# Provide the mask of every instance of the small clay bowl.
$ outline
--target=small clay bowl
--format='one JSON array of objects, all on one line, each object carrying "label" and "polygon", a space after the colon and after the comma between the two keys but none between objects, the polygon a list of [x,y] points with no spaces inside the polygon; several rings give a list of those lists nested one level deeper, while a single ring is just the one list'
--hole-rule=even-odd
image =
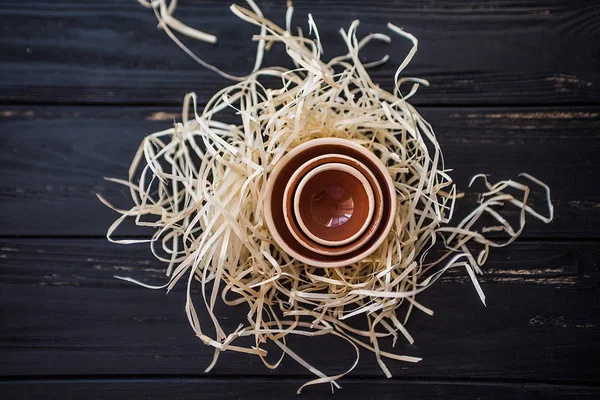
[{"label": "small clay bowl", "polygon": [[366,177],[359,171],[345,164],[339,163],[327,163],[310,170],[301,180],[294,193],[294,215],[303,232],[310,238],[316,242],[328,246],[341,246],[354,241],[368,228],[373,216],[375,207],[373,191]]},{"label": "small clay bowl", "polygon": [[[305,264],[317,267],[342,267],[362,260],[375,251],[383,242],[387,236],[394,222],[396,210],[396,196],[394,184],[384,164],[368,149],[358,144],[348,140],[336,138],[322,138],[308,141],[295,147],[277,162],[267,179],[264,212],[265,221],[275,243],[286,253],[297,260]],[[283,206],[283,201],[286,185],[296,170],[309,161],[315,158],[327,154],[338,154],[352,158],[364,164],[374,175],[383,194],[383,211],[381,223],[371,238],[360,248],[347,254],[339,255],[324,255],[310,250],[303,246],[292,234],[285,220]]]},{"label": "small clay bowl", "polygon": [[[383,211],[383,194],[380,186],[374,174],[362,163],[351,157],[338,154],[326,154],[314,158],[306,162],[295,171],[287,183],[283,197],[283,214],[287,225],[291,233],[298,242],[308,249],[323,255],[341,255],[350,253],[358,249],[368,242],[377,231],[382,219]],[[368,181],[374,196],[374,209],[373,216],[366,230],[355,240],[344,245],[332,246],[320,243],[310,238],[301,227],[296,216],[298,212],[294,210],[294,198],[301,180],[312,170],[332,163],[341,163],[349,166],[364,176]]]}]

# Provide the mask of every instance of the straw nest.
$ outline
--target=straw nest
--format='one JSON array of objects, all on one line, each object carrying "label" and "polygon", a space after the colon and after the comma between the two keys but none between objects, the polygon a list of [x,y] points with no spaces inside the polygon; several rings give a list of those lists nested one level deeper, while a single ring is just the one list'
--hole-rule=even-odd
[{"label": "straw nest", "polygon": [[[258,42],[255,69],[246,77],[233,77],[202,61],[179,40],[175,33],[210,42],[217,39],[181,23],[172,16],[176,2],[140,2],[153,9],[163,30],[195,60],[235,82],[215,94],[202,110],[198,110],[195,94],[186,95],[181,120],[168,129],[146,136],[134,157],[127,180],[109,179],[129,187],[134,205],[129,209],[117,209],[100,196],[102,201],[121,214],[108,231],[109,241],[127,244],[147,242],[158,259],[167,263],[168,282],[163,286],[151,286],[131,278],[119,277],[150,288],[172,288],[183,279],[187,287],[186,314],[195,333],[205,344],[215,347],[214,359],[206,371],[212,368],[223,350],[249,353],[260,357],[267,367],[276,368],[287,354],[317,376],[302,386],[327,382],[338,388],[337,380],[357,366],[360,348],[372,351],[386,376],[391,376],[384,359],[417,362],[421,359],[382,350],[380,342],[386,338],[414,341],[404,325],[415,308],[429,314],[434,313],[416,300],[416,295],[430,287],[449,268],[465,268],[482,302],[486,300],[476,278],[491,248],[509,244],[522,232],[527,214],[549,223],[553,213],[548,186],[528,175],[521,175],[547,192],[548,216],[543,216],[527,205],[529,187],[511,180],[492,183],[483,175],[475,175],[487,188],[478,205],[461,223],[450,224],[456,199],[460,197],[444,164],[442,152],[432,128],[407,100],[427,81],[399,76],[417,51],[417,38],[390,23],[389,31],[413,43],[410,51],[395,73],[393,91],[386,91],[373,82],[366,70],[385,62],[387,58],[371,63],[362,63],[358,52],[372,40],[390,42],[390,36],[378,33],[357,38],[358,20],[340,31],[348,52],[327,61],[322,59],[322,46],[315,21],[308,15],[310,38],[290,28],[293,9],[289,3],[285,29],[264,18],[258,7],[249,0],[250,10],[234,5],[230,10],[241,19],[261,28],[253,40]],[[368,258],[346,267],[321,269],[307,266],[284,254],[273,241],[263,218],[266,182],[275,164],[294,146],[318,137],[337,137],[351,140],[373,151],[385,164],[395,183],[398,210],[393,227],[383,245]],[[346,341],[356,353],[356,363],[347,370],[328,377],[287,346],[289,335],[314,336],[332,334]],[[218,303],[247,308],[247,321],[230,333],[222,328],[214,307]],[[110,238],[119,225],[130,217],[139,225],[156,228],[151,240],[118,240]],[[275,43],[282,43],[295,68],[262,67],[263,52]],[[201,326],[191,288],[199,287],[212,327]],[[501,214],[502,207],[515,207],[520,217],[510,224]],[[278,357],[268,356],[264,348],[268,341],[282,349]],[[504,239],[497,242],[487,237],[490,231],[504,231]],[[253,337],[253,345],[240,345],[238,338]],[[267,87],[264,79],[276,77],[278,84]],[[495,223],[481,228],[483,216]],[[357,318],[365,318],[367,323],[356,324]],[[403,96],[400,85],[408,87]],[[237,122],[231,123],[232,110]]]}]

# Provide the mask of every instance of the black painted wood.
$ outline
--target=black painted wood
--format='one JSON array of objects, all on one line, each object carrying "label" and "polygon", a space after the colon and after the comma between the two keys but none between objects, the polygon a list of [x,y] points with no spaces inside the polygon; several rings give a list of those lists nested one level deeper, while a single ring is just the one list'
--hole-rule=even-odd
[{"label": "black painted wood", "polygon": [[[98,202],[93,193],[101,193],[123,208],[128,205],[126,191],[102,180],[103,176],[123,177],[142,136],[170,125],[186,92],[197,91],[201,103],[228,82],[195,64],[157,28],[152,13],[132,0],[99,1],[11,1],[0,2],[0,303],[0,395],[3,399],[186,398],[295,398],[295,390],[311,376],[290,359],[273,372],[252,357],[225,352],[209,376],[203,373],[213,354],[194,337],[183,312],[185,297],[181,286],[168,295],[113,279],[113,275],[127,275],[155,284],[164,282],[164,266],[152,258],[146,246],[115,246],[101,238],[115,215]],[[429,79],[433,87],[424,89],[413,99],[436,130],[453,176],[468,198],[459,204],[457,217],[469,210],[479,189],[466,190],[469,176],[482,171],[502,180],[527,171],[551,185],[557,219],[549,226],[531,220],[520,242],[493,252],[481,281],[489,306],[482,307],[464,272],[452,271],[418,299],[437,313],[432,318],[416,312],[407,325],[417,342],[412,346],[400,341],[396,349],[405,354],[425,357],[418,365],[387,361],[394,378],[386,381],[373,357],[364,351],[358,368],[345,380],[335,398],[599,398],[600,371],[596,356],[600,354],[599,323],[600,190],[596,183],[600,165],[600,51],[600,3],[590,0],[415,2],[399,0],[386,1],[334,0],[320,2],[297,0],[295,23],[306,27],[306,13],[311,12],[320,26],[327,58],[344,50],[336,30],[360,17],[362,34],[383,30],[390,20],[418,36],[421,48],[405,74]],[[186,41],[203,58],[232,73],[242,74],[252,68],[254,47],[248,38],[257,31],[229,14],[226,3],[216,0],[182,0],[176,15],[187,23],[220,36],[218,46]],[[290,345],[326,373],[338,373],[353,362],[351,350],[342,342],[326,337],[315,340],[294,339]],[[389,90],[395,68],[410,46],[396,37],[391,45],[375,45],[363,54],[371,60],[390,52],[390,64],[372,71],[376,80]],[[220,307],[219,314],[225,328],[232,331],[244,317],[246,309]],[[265,15],[281,24],[285,7],[284,0],[260,0]],[[306,389],[309,398],[330,398],[328,386]],[[269,64],[286,62],[280,47],[266,55]],[[119,234],[145,236],[150,233],[127,224]],[[534,205],[542,205],[541,193],[535,191]]]},{"label": "black painted wood", "polygon": [[[153,259],[146,246],[118,246],[99,239],[2,239],[0,243],[0,299],[2,322],[0,333],[0,377],[29,376],[100,376],[117,378],[126,375],[145,376],[204,376],[203,371],[212,359],[213,351],[195,338],[184,314],[185,294],[181,285],[168,295],[114,279],[113,274],[130,276],[152,284],[164,282],[164,266]],[[412,346],[400,340],[395,351],[425,358],[417,364],[388,361],[388,366],[397,379],[411,378],[487,380],[597,384],[600,371],[596,358],[600,350],[598,330],[600,323],[599,271],[597,258],[600,253],[600,242],[569,242],[516,243],[511,247],[493,252],[481,282],[487,297],[487,308],[482,305],[464,272],[451,272],[438,284],[419,297],[420,302],[436,311],[433,317],[417,312],[412,315],[407,327],[417,341]],[[268,370],[255,357],[225,352],[209,377],[236,377],[254,383],[254,377],[310,377],[305,370],[289,358],[275,371]],[[296,352],[327,373],[335,373],[350,366],[353,360],[351,347],[339,340],[329,336],[316,339],[292,339],[289,344]],[[230,331],[245,319],[246,307],[222,307],[217,311],[225,330]],[[360,363],[350,377],[383,377],[373,356],[363,351]],[[208,316],[200,314],[202,325],[210,332]],[[197,309],[201,309],[200,292],[194,291]],[[276,349],[272,349],[271,360],[279,354]]]},{"label": "black painted wood", "polygon": [[[0,215],[0,235],[102,236],[116,215],[97,200],[94,193],[101,193],[120,207],[129,207],[128,190],[103,180],[105,176],[125,178],[130,161],[144,135],[169,127],[180,110],[175,108],[138,108],[58,106],[14,107],[0,107],[0,200],[3,211]],[[461,189],[468,191],[469,178],[476,173],[490,173],[493,179],[510,179],[525,171],[543,180],[550,185],[557,218],[550,226],[531,219],[524,236],[532,238],[598,238],[600,219],[600,188],[594,184],[600,165],[600,107],[578,107],[573,108],[423,108],[422,113],[434,126],[445,154],[446,164]],[[126,224],[118,233],[124,235],[148,235],[147,231]],[[473,207],[473,201],[458,202],[458,217]],[[533,196],[534,204],[544,210],[542,193],[537,189]],[[473,193],[482,189],[474,186]]]},{"label": "black painted wood", "polygon": [[[6,382],[0,382],[0,392],[12,400],[37,399],[67,399],[103,400],[107,398],[128,400],[132,398],[141,399],[221,399],[225,400],[254,398],[259,399],[298,399],[295,390],[305,382],[298,378],[238,380],[224,379],[188,379],[154,379],[150,380],[134,379],[112,380],[67,380],[55,381],[41,380]],[[563,386],[540,383],[461,383],[437,381],[404,381],[347,379],[333,397],[327,386],[309,387],[303,390],[303,397],[311,399],[362,399],[366,400],[421,399],[473,398],[480,399],[563,399],[567,398],[588,399],[597,399],[600,395],[600,388],[591,386]]]},{"label": "black painted wood", "polygon": [[[535,1],[497,0],[450,2],[437,0],[424,2],[340,0],[320,2],[297,0],[295,23],[307,30],[306,15],[311,12],[320,27],[327,58],[344,51],[338,32],[339,27],[348,27],[353,19],[361,19],[361,34],[387,30],[386,23],[392,22],[415,34],[420,39],[420,50],[405,74],[429,79],[433,86],[415,98],[416,103],[437,105],[486,104],[579,104],[599,103],[600,59],[597,43],[600,39],[600,6],[597,1]],[[104,1],[69,1],[18,0],[0,3],[0,101],[26,103],[179,104],[186,91],[196,91],[203,100],[226,84],[225,80],[196,64],[161,32],[157,30],[153,13],[132,0]],[[186,23],[217,35],[220,40],[218,46],[185,40],[200,57],[234,74],[246,74],[253,66],[254,46],[250,39],[257,29],[237,20],[228,10],[229,1],[183,0],[176,14]],[[374,78],[387,88],[392,86],[393,72],[408,50],[409,44],[403,39],[395,38],[392,45],[375,45],[364,55],[373,61],[387,52],[392,56],[388,64],[374,72]],[[285,0],[263,0],[258,2],[267,16],[279,23],[284,22]],[[281,50],[276,50],[269,59],[275,64],[282,64]]]}]

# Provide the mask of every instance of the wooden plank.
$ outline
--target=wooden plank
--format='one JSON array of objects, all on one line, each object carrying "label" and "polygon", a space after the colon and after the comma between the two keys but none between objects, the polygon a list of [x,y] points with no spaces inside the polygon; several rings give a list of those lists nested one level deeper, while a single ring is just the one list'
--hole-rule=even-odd
[{"label": "wooden plank", "polygon": [[[131,159],[144,135],[169,127],[174,118],[178,118],[178,108],[131,107],[121,108],[99,107],[1,107],[0,113],[0,201],[3,211],[0,215],[0,235],[71,235],[78,236],[103,235],[116,215],[99,203],[93,193],[101,193],[120,207],[130,207],[127,190],[103,180],[105,176],[125,178]],[[446,165],[462,190],[468,190],[469,177],[477,173],[490,173],[493,179],[515,179],[522,172],[528,172],[550,184],[557,218],[550,226],[531,220],[524,235],[531,238],[598,238],[600,221],[600,188],[595,184],[600,157],[600,107],[578,107],[573,108],[422,108],[422,112],[435,128],[445,154]],[[131,225],[125,225],[118,233],[124,235],[150,234]],[[536,206],[544,210],[543,195],[537,188],[532,197]],[[474,205],[472,201],[458,202],[458,215],[463,214]],[[475,187],[468,197],[472,199],[480,188]]]},{"label": "wooden plank", "polygon": [[[162,284],[164,266],[153,259],[145,246],[118,246],[99,239],[1,239],[0,244],[0,306],[2,322],[0,333],[0,376],[93,376],[118,377],[125,375],[201,376],[214,353],[194,337],[184,314],[185,294],[180,286],[166,296],[163,291],[153,291],[111,278],[115,274],[131,276],[152,284]],[[600,254],[600,242],[569,242],[523,242],[493,252],[481,282],[487,297],[487,309],[481,305],[475,292],[462,272],[453,273],[419,297],[420,302],[434,310],[434,317],[415,312],[406,326],[417,342],[412,346],[399,340],[396,352],[425,358],[417,364],[388,361],[387,365],[397,379],[424,377],[431,379],[484,379],[596,384],[600,378],[598,328],[600,321],[599,271],[596,257]],[[296,352],[327,373],[337,373],[353,364],[353,352],[348,345],[332,337],[291,339],[289,344]],[[225,352],[209,376],[308,377],[308,372],[287,358],[277,371],[269,371],[254,357]],[[226,332],[234,330],[245,317],[246,307],[223,307],[217,311]],[[363,351],[360,364],[350,377],[383,377],[373,356]],[[208,316],[201,314],[201,324],[210,333]],[[200,292],[194,291],[198,310],[201,306]],[[268,347],[272,361],[280,353]]]},{"label": "wooden plank", "polygon": [[[209,379],[188,378],[184,379],[154,379],[150,380],[138,379],[104,380],[87,379],[83,380],[32,380],[0,383],[0,391],[11,400],[37,399],[102,400],[109,398],[115,400],[137,398],[143,399],[186,398],[221,399],[297,399],[296,390],[305,382],[299,378],[243,380],[239,379]],[[438,399],[469,398],[486,399],[491,398],[530,399],[534,398],[553,399],[575,398],[582,399],[597,399],[600,395],[599,387],[530,383],[492,383],[470,382],[372,380],[344,379],[342,383],[342,389],[335,392],[335,399],[346,398],[370,400],[405,399]],[[327,384],[304,389],[303,394],[313,399],[330,399],[332,395]]]},{"label": "wooden plank", "polygon": [[[337,29],[348,27],[352,20],[359,18],[362,22],[360,33],[387,32],[386,23],[392,22],[415,34],[420,40],[419,52],[405,74],[430,79],[432,86],[414,99],[421,104],[441,105],[504,104],[588,104],[599,102],[600,60],[596,53],[599,38],[600,5],[596,1],[541,0],[527,3],[511,0],[492,0],[451,3],[441,0],[422,2],[377,0],[369,2],[367,8],[361,0],[338,0],[329,2],[297,1],[295,23],[307,31],[306,13],[312,13],[320,28],[327,58],[345,52]],[[196,91],[203,100],[226,84],[225,80],[198,65],[157,29],[153,13],[130,0],[104,2],[22,0],[5,2],[0,5],[0,46],[3,56],[1,62],[0,102],[44,103],[180,104],[186,91]],[[189,25],[217,35],[220,40],[217,46],[183,39],[200,57],[233,74],[242,75],[249,72],[253,64],[255,47],[250,38],[258,29],[237,20],[221,0],[197,1],[181,1],[176,15]],[[409,49],[407,41],[396,37],[391,45],[376,44],[364,54],[373,61],[389,51],[391,58],[389,64],[373,72],[375,79],[387,88],[392,87],[393,72]],[[280,0],[258,1],[267,16],[279,23],[284,22],[285,2]],[[272,64],[282,64],[286,60],[280,48],[268,57]]]}]

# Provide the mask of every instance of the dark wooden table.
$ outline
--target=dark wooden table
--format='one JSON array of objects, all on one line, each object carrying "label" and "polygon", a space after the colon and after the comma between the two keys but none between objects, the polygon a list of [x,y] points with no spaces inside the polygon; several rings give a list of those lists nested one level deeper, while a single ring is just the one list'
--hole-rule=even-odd
[{"label": "dark wooden table", "polygon": [[[272,372],[251,356],[225,353],[211,374],[202,373],[212,357],[212,349],[201,345],[187,325],[182,289],[166,295],[113,279],[114,274],[125,274],[154,283],[164,282],[163,265],[154,260],[146,246],[110,245],[103,236],[115,215],[99,203],[93,193],[101,193],[123,207],[129,204],[125,190],[102,180],[104,176],[125,177],[130,160],[144,135],[170,126],[186,91],[195,91],[202,102],[228,82],[194,63],[157,29],[153,14],[133,1],[12,0],[0,5],[0,399],[294,398],[296,389],[311,376],[291,360]],[[526,171],[550,184],[557,218],[550,226],[531,220],[522,237],[511,247],[493,252],[481,281],[489,304],[484,309],[464,274],[451,274],[419,298],[437,313],[432,317],[415,314],[407,326],[417,341],[413,346],[398,344],[400,352],[425,358],[420,364],[387,362],[394,378],[386,381],[373,356],[364,352],[359,366],[342,384],[334,398],[390,399],[401,398],[600,398],[600,302],[598,258],[600,251],[600,11],[598,1],[357,1],[296,1],[296,23],[306,27],[305,13],[311,11],[320,27],[327,57],[343,50],[336,30],[360,17],[362,34],[384,30],[388,20],[407,29],[420,39],[420,50],[405,74],[429,79],[432,85],[413,99],[435,128],[454,178],[464,190],[471,175],[482,171],[502,180]],[[239,74],[251,69],[254,47],[249,38],[257,30],[237,20],[227,9],[228,2],[182,0],[177,14],[187,23],[218,35],[219,45],[192,43],[193,49],[221,68]],[[339,372],[353,361],[346,345],[330,338],[297,342],[297,351],[328,373]],[[375,45],[370,51],[374,59],[388,51],[392,60],[372,74],[384,87],[391,88],[394,69],[409,47],[397,38],[391,46]],[[283,23],[284,1],[258,1],[266,15]],[[234,328],[244,309],[223,309],[223,324]],[[150,234],[129,224],[118,233],[125,238]],[[306,389],[305,398],[329,397],[327,386]],[[268,59],[280,64],[281,51]]]}]

